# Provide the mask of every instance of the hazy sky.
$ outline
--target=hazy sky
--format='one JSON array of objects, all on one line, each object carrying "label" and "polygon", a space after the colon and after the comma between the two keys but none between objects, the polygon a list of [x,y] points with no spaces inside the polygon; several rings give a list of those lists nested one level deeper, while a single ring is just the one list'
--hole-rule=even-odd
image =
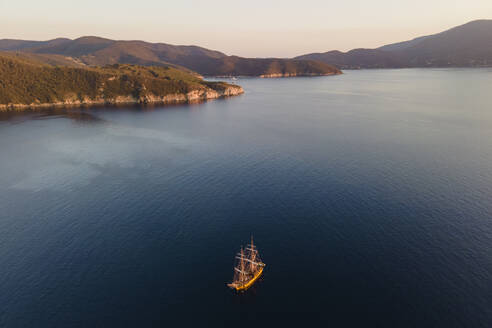
[{"label": "hazy sky", "polygon": [[64,0],[0,0],[0,38],[15,38],[41,40],[62,37],[74,38],[85,35],[94,35],[117,39],[137,39],[175,44],[194,44],[236,55],[255,57],[266,56],[288,57],[311,52],[321,52],[336,49],[345,51],[357,47],[377,47],[388,43],[410,39],[417,36],[435,33],[472,20],[492,18],[492,0],[339,0],[335,1],[323,0],[209,0],[205,1],[183,0],[86,0],[82,1]]}]

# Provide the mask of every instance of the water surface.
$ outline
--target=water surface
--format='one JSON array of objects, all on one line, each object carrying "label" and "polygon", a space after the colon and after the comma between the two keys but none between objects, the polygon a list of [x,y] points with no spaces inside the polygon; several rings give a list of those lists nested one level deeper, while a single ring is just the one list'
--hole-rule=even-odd
[{"label": "water surface", "polygon": [[[350,71],[337,77],[237,80],[247,93],[242,96],[190,106],[131,108],[103,108],[0,114],[0,327],[154,327],[254,322],[288,326],[311,323],[343,327],[353,326],[398,327],[490,327],[492,323],[492,97],[492,69],[409,69]],[[224,285],[232,279],[233,255],[253,234],[267,267],[262,280],[244,295],[236,295]]]}]

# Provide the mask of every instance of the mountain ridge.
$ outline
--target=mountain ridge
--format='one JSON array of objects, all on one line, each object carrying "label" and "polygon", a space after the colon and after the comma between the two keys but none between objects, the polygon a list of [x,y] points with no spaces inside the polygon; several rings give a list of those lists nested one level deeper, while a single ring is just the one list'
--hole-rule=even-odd
[{"label": "mountain ridge", "polygon": [[439,33],[418,37],[411,40],[394,43],[371,49],[353,49],[347,52],[331,51],[320,53],[312,53],[294,57],[296,59],[318,60],[330,64],[335,65],[343,69],[378,68],[432,67],[473,67],[492,66],[492,20],[483,19],[472,21],[462,25],[454,27]]},{"label": "mountain ridge", "polygon": [[207,76],[258,76],[267,77],[332,75],[341,74],[340,70],[331,65],[316,61],[281,58],[247,58],[236,56],[229,56],[221,52],[197,46],[179,46],[162,43],[152,43],[136,40],[114,40],[91,36],[85,36],[73,40],[61,38],[45,41],[32,41],[5,39],[0,40],[0,50],[15,51],[40,55],[60,55],[74,58],[87,66],[101,66],[115,64],[131,64],[147,66],[166,66],[171,64],[186,68]]}]

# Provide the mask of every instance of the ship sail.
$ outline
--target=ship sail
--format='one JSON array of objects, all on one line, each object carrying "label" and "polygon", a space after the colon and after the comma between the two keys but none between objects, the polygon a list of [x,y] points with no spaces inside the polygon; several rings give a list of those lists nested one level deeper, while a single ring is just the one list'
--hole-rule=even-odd
[{"label": "ship sail", "polygon": [[253,242],[253,238],[251,236],[251,243],[246,246],[245,248],[241,247],[240,251],[235,257],[237,263],[234,267],[234,275],[232,283],[229,283],[228,286],[239,291],[240,290],[245,290],[251,286],[261,275],[263,271],[265,264],[261,260],[259,253],[256,247]]}]

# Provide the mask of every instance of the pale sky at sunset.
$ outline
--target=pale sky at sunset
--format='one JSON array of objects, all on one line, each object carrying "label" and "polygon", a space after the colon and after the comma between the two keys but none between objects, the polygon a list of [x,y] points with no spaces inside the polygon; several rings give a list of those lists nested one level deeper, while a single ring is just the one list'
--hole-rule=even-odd
[{"label": "pale sky at sunset", "polygon": [[74,38],[86,35],[95,35],[115,39],[134,39],[175,44],[194,44],[231,54],[252,57],[288,57],[313,52],[322,52],[336,49],[345,51],[357,47],[375,47],[428,34],[432,34],[477,19],[492,19],[492,0],[374,0],[370,1],[352,0],[339,1],[317,0],[292,1],[244,0],[212,0],[204,1],[182,0],[131,0],[86,0],[82,1],[60,0],[0,0],[0,38],[15,38],[37,40],[44,40],[60,37]]}]

